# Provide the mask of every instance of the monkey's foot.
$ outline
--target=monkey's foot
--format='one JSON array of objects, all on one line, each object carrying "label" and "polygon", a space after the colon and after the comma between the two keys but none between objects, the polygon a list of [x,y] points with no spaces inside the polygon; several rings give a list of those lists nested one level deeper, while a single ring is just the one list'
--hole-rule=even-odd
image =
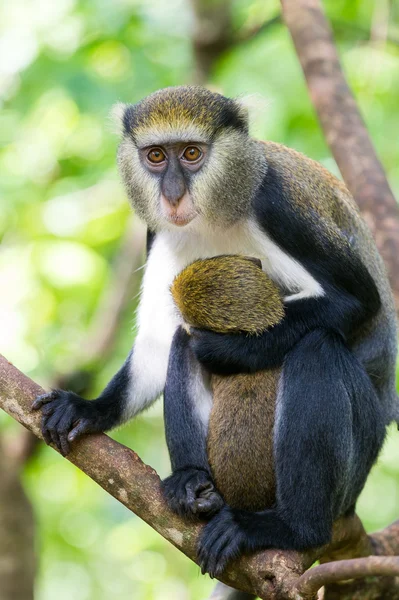
[{"label": "monkey's foot", "polygon": [[70,452],[70,443],[83,434],[101,431],[101,418],[96,403],[82,399],[81,397],[71,392],[60,390],[52,390],[50,393],[44,394],[37,397],[32,405],[32,410],[36,410],[41,409],[43,414],[41,426],[43,437],[47,444],[53,443],[64,457]]},{"label": "monkey's foot", "polygon": [[209,518],[222,508],[224,501],[216,489],[210,475],[206,470],[189,467],[176,471],[162,482],[162,490],[169,507],[176,513],[185,518],[191,519],[204,517]]},{"label": "monkey's foot", "polygon": [[197,548],[197,554],[202,573],[208,573],[212,578],[220,576],[229,562],[237,558],[244,552],[248,550],[247,543],[248,538],[245,529],[234,516],[234,512],[230,507],[226,506],[219,512],[218,512],[204,528],[199,540]]}]

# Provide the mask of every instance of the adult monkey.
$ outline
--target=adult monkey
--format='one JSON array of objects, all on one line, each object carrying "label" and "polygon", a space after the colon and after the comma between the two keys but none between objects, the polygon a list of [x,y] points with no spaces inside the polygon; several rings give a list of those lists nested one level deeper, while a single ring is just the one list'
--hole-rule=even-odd
[{"label": "adult monkey", "polygon": [[[395,390],[396,320],[392,296],[383,264],[371,235],[346,187],[317,163],[278,144],[258,142],[249,136],[247,114],[239,102],[197,87],[182,87],[160,90],[135,105],[119,107],[123,133],[118,158],[127,193],[138,215],[146,221],[153,236],[138,313],[138,331],[134,347],[124,365],[97,399],[89,403],[73,393],[57,390],[35,400],[34,409],[43,408],[43,436],[67,454],[70,442],[83,433],[108,430],[148,407],[164,390],[172,338],[181,335],[180,323],[168,289],[175,275],[194,260],[222,254],[240,254],[260,258],[264,270],[285,292],[283,321],[264,335],[251,337],[197,330],[189,341],[192,353],[208,371],[219,374],[251,372],[284,365],[277,410],[274,447],[276,459],[277,506],[251,517],[225,507],[215,515],[201,539],[199,553],[202,568],[215,576],[237,552],[267,547],[300,549],[329,542],[334,517],[352,511],[370,467],[368,448],[376,457],[382,445],[386,425],[399,415]],[[175,435],[204,438],[210,406],[205,383],[197,380],[181,387],[177,411],[185,411],[190,427],[177,427]],[[194,445],[189,461],[174,474],[175,495],[183,506],[209,478],[200,444],[196,457]]]}]

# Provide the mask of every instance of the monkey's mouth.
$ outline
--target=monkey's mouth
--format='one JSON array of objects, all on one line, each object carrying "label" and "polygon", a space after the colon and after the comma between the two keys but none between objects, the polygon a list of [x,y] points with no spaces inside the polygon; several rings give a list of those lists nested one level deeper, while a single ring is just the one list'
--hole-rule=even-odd
[{"label": "monkey's mouth", "polygon": [[166,218],[169,222],[173,224],[181,227],[186,225],[190,223],[192,220],[196,218],[197,214],[198,213],[180,214],[171,213],[164,216],[166,217]]},{"label": "monkey's mouth", "polygon": [[190,223],[198,214],[188,194],[186,192],[174,206],[161,195],[161,210],[164,217],[168,222],[180,227],[182,227]]}]

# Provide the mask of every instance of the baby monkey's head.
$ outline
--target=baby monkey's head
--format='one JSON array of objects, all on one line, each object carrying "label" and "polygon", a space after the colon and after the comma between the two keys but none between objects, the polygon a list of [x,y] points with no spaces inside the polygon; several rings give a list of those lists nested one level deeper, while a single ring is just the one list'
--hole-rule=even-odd
[{"label": "baby monkey's head", "polygon": [[235,255],[224,255],[195,261],[184,269],[175,279],[171,287],[172,296],[185,322],[190,326],[222,333],[238,333],[259,334],[279,323],[284,318],[284,310],[279,288],[262,270],[260,261],[254,258]]}]

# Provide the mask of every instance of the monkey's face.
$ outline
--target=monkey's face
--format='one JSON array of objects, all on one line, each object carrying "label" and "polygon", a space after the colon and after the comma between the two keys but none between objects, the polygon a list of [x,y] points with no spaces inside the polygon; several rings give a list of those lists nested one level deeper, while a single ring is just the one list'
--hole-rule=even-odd
[{"label": "monkey's face", "polygon": [[185,87],[160,90],[134,106],[121,107],[120,118],[123,124],[123,137],[118,154],[119,167],[130,199],[138,215],[145,220],[152,230],[189,226],[194,227],[201,221],[211,225],[231,226],[250,212],[251,200],[266,172],[266,162],[261,145],[249,137],[246,117],[241,106],[236,102],[202,88]]},{"label": "monkey's face", "polygon": [[180,227],[186,225],[198,216],[190,191],[195,181],[195,177],[204,165],[209,148],[209,144],[198,142],[186,142],[178,141],[174,143],[166,143],[139,148],[139,155],[142,167],[156,178],[159,191],[159,202],[156,208],[160,217],[167,222]]}]

